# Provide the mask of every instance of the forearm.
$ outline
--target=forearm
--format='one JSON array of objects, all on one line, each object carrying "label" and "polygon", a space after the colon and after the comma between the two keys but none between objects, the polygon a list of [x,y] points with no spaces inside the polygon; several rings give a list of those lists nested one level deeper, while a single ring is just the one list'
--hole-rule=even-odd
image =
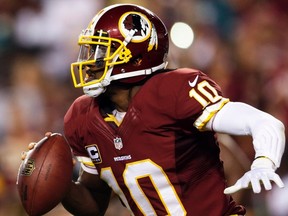
[{"label": "forearm", "polygon": [[100,215],[99,207],[97,203],[87,188],[77,182],[72,182],[71,185],[70,190],[67,194],[62,201],[62,204],[67,211],[74,215],[91,215],[95,216]]},{"label": "forearm", "polygon": [[266,156],[270,158],[274,163],[278,167],[279,167],[282,155],[284,151],[285,143],[284,125],[278,120],[272,116],[255,108],[243,103],[235,102],[230,102],[226,104],[206,126],[206,129],[214,130],[216,132],[225,133],[233,135],[251,135],[253,138],[253,143],[255,151],[256,152],[255,157],[262,156]]}]

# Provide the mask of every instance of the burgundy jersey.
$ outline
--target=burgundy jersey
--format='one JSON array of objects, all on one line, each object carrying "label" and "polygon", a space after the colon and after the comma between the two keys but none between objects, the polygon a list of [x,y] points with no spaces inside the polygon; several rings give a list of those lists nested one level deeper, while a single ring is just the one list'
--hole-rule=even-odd
[{"label": "burgundy jersey", "polygon": [[172,71],[158,74],[149,79],[134,96],[123,120],[120,125],[111,113],[103,113],[103,109],[99,107],[98,99],[85,96],[78,97],[72,105],[65,116],[65,135],[75,154],[87,168],[85,171],[95,169],[100,176],[119,196],[132,215],[170,215],[217,216],[237,214],[244,215],[245,211],[241,206],[237,206],[230,196],[222,193],[226,186],[222,163],[219,158],[219,149],[213,132],[201,130],[210,118],[226,104],[229,100],[223,97],[219,86],[202,72],[190,69],[179,69]]}]

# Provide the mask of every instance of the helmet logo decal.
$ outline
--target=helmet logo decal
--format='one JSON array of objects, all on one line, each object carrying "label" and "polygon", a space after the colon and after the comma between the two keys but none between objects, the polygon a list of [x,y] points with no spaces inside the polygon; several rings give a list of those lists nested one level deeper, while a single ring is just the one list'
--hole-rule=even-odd
[{"label": "helmet logo decal", "polygon": [[125,39],[128,38],[132,37],[132,38],[131,42],[135,43],[139,43],[144,41],[148,39],[151,35],[152,31],[152,25],[148,18],[143,14],[138,12],[127,12],[120,17],[119,24],[119,29],[121,33]]}]

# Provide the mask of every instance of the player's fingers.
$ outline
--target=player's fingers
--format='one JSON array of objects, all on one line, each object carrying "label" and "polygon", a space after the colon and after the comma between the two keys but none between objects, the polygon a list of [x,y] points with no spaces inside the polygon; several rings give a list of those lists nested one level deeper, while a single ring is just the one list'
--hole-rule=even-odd
[{"label": "player's fingers", "polygon": [[46,132],[45,135],[45,137],[48,137],[52,135],[52,132]]},{"label": "player's fingers", "polygon": [[278,174],[274,173],[273,178],[269,178],[272,179],[274,181],[279,188],[283,188],[285,186],[283,182],[279,176]]},{"label": "player's fingers", "polygon": [[28,144],[28,149],[31,150],[35,147],[36,143],[37,142],[32,142]]},{"label": "player's fingers", "polygon": [[263,175],[261,179],[262,182],[264,186],[265,190],[271,190],[272,189],[272,185],[269,178],[267,177],[269,176]]},{"label": "player's fingers", "polygon": [[24,150],[21,154],[21,160],[25,160],[26,156],[27,156],[27,152],[25,151]]},{"label": "player's fingers", "polygon": [[261,188],[260,181],[258,178],[251,178],[251,185],[254,193],[260,193],[261,192]]}]

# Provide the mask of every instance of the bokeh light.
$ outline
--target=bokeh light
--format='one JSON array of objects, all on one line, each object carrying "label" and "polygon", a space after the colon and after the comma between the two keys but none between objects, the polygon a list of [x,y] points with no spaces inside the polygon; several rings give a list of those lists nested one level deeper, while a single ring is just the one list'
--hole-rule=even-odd
[{"label": "bokeh light", "polygon": [[193,42],[194,38],[194,33],[191,27],[187,24],[183,22],[176,22],[172,27],[170,32],[171,40],[175,46],[180,47],[178,48],[186,49],[190,47]]}]

